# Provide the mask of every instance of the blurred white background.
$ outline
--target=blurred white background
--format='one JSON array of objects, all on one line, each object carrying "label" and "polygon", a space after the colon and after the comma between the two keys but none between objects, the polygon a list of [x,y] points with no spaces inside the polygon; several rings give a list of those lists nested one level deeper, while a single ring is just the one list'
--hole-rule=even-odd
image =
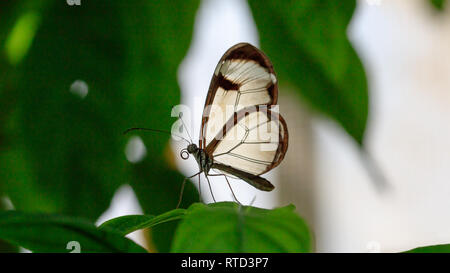
[{"label": "blurred white background", "polygon": [[[359,158],[356,145],[344,131],[332,121],[311,113],[296,96],[280,83],[280,111],[288,123],[290,135],[289,151],[283,163],[266,177],[277,187],[272,193],[259,192],[243,182],[231,181],[238,199],[247,205],[255,198],[253,205],[268,208],[293,203],[314,231],[317,252],[397,252],[422,245],[450,243],[450,167],[450,51],[450,13],[448,9],[439,15],[425,0],[360,0],[347,33],[362,60],[368,76],[371,106],[366,138],[368,149],[382,168],[391,186],[383,193],[376,190]],[[204,0],[198,12],[191,47],[179,70],[179,81],[182,92],[182,103],[192,110],[189,122],[192,138],[198,139],[202,109],[211,77],[218,60],[230,46],[243,41],[259,46],[257,30],[246,1],[238,0]],[[142,212],[131,188],[125,186],[118,191],[109,209],[98,222],[121,215]],[[179,167],[186,176],[196,173],[198,168],[193,157],[186,161],[179,159],[179,152],[186,144],[173,142],[172,147]],[[211,181],[217,201],[232,200],[230,191],[222,177]],[[206,200],[211,201],[206,182],[202,179],[202,191]],[[141,242],[142,236],[135,232],[132,238]]]}]

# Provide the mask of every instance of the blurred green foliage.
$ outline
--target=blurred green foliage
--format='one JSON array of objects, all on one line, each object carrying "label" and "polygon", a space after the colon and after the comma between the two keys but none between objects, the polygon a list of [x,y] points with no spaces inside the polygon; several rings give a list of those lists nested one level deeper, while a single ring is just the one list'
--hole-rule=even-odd
[{"label": "blurred green foliage", "polygon": [[0,238],[4,238],[10,242],[20,245],[34,252],[67,252],[79,250],[84,253],[95,252],[129,252],[133,253],[138,252],[144,253],[147,251],[132,241],[120,235],[112,229],[107,228],[99,229],[93,224],[83,219],[49,214],[35,213],[26,213],[15,211],[5,211],[0,213]]},{"label": "blurred green foliage", "polygon": [[278,1],[266,1],[250,0],[249,3],[259,31],[262,50],[266,52],[271,59],[278,74],[280,84],[287,86],[292,85],[312,107],[334,119],[361,145],[363,144],[364,136],[368,114],[368,90],[365,73],[362,64],[347,38],[347,28],[356,6],[356,1],[318,1],[310,0],[298,1],[294,0]]},{"label": "blurred green foliage", "polygon": [[428,0],[431,4],[433,6],[438,10],[441,11],[443,10],[446,3],[446,0]]},{"label": "blurred green foliage", "polygon": [[[178,66],[189,47],[198,0],[177,2],[127,1],[85,1],[79,6],[68,6],[65,1],[15,1],[1,1],[1,78],[0,93],[1,99],[0,122],[0,196],[8,195],[17,210],[49,212],[84,217],[92,221],[96,220],[108,207],[113,194],[120,185],[130,183],[146,213],[158,214],[175,207],[183,176],[170,168],[165,157],[169,136],[161,135],[141,135],[149,153],[143,161],[136,164],[127,163],[124,153],[125,145],[130,137],[121,134],[127,128],[135,126],[169,129],[175,119],[170,116],[171,107],[179,103],[180,95],[176,74]],[[171,226],[159,232],[165,236],[153,236],[161,239],[156,244],[159,251],[168,251],[175,226]],[[70,92],[70,86],[77,80],[83,80],[88,86],[88,94],[84,99]],[[195,189],[190,183],[185,191],[183,207],[198,199]]]}]

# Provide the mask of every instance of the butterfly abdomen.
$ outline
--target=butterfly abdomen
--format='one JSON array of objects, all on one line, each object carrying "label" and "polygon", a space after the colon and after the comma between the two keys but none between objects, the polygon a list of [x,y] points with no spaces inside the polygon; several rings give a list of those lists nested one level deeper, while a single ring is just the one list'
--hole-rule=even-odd
[{"label": "butterfly abdomen", "polygon": [[232,167],[223,164],[213,163],[210,167],[232,175],[237,177],[243,180],[251,185],[256,188],[263,191],[272,191],[275,187],[266,179],[260,176],[254,175],[248,173]]}]

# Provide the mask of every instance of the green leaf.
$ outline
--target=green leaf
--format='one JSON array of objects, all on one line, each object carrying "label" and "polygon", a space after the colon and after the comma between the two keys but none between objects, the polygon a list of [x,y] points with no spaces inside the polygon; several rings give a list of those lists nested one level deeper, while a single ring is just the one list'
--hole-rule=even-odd
[{"label": "green leaf", "polygon": [[304,221],[295,213],[293,205],[270,210],[246,206],[242,207],[230,202],[222,202],[208,205],[197,203],[191,206],[177,229],[171,252],[311,252],[311,236],[308,228]]},{"label": "green leaf", "polygon": [[145,215],[128,215],[112,219],[105,222],[98,228],[102,229],[107,228],[114,230],[122,235],[126,235],[132,232],[137,230],[146,228],[150,228],[159,224],[180,219],[186,214],[186,210],[182,209],[176,209],[162,214],[157,216]]},{"label": "green leaf", "polygon": [[57,215],[24,213],[15,211],[8,211],[4,212],[0,212],[0,239],[2,239],[35,252],[68,252],[71,250],[69,242],[75,242],[79,243],[81,252],[147,252],[142,248],[130,240],[110,229],[105,228],[100,230],[93,224],[84,220],[80,219]]},{"label": "green leaf", "polygon": [[332,0],[320,1],[309,0],[267,1],[250,0],[249,3],[259,31],[262,48],[272,61],[279,78],[280,87],[293,86],[312,107],[334,119],[352,136],[357,143],[362,144],[368,115],[368,89],[364,69],[355,51],[352,47],[347,37],[347,29],[356,5],[355,1],[336,1]]},{"label": "green leaf", "polygon": [[415,248],[405,252],[408,253],[450,253],[450,244],[444,244],[440,245],[437,245],[421,247]]}]

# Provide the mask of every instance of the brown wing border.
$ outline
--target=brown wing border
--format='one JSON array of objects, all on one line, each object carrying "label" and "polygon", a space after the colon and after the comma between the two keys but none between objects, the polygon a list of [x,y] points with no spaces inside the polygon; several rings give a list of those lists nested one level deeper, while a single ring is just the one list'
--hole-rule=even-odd
[{"label": "brown wing border", "polygon": [[[255,61],[263,67],[267,68],[269,72],[276,76],[272,63],[266,55],[259,49],[248,43],[238,43],[227,50],[219,61],[217,66],[221,64],[224,60],[239,59],[247,59]],[[206,107],[212,104],[217,90],[220,85],[229,85],[230,83],[226,81],[221,73],[218,75],[213,74],[202,114],[202,118],[199,141],[199,145],[200,149],[204,149],[205,138],[204,133],[206,128],[205,127],[209,117],[211,107]],[[270,102],[263,105],[273,105],[277,103],[278,97],[278,81],[270,85],[268,89],[272,99]],[[234,85],[229,88],[236,88]]]}]

